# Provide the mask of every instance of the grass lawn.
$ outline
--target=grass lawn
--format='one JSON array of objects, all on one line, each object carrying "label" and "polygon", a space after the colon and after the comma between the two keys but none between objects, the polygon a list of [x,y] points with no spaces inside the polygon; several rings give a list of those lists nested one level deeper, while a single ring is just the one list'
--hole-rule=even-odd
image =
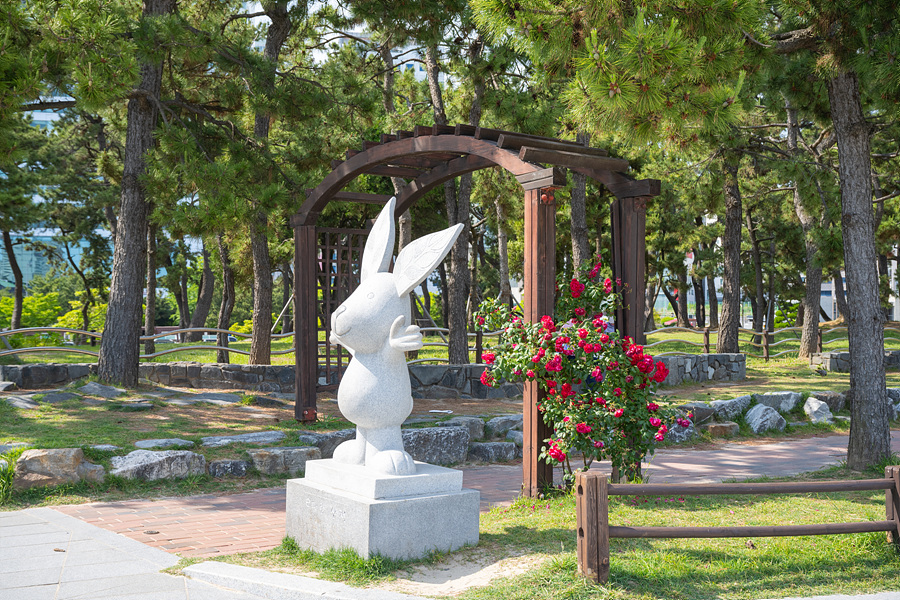
[{"label": "grass lawn", "polygon": [[[481,516],[479,545],[447,555],[438,554],[421,561],[402,563],[377,557],[365,562],[351,553],[332,552],[324,555],[300,551],[290,540],[270,551],[221,558],[228,562],[408,592],[435,594],[435,588],[424,589],[408,579],[411,573],[452,571],[456,565],[502,559],[524,565],[523,574],[473,588],[458,596],[465,599],[510,600],[611,598],[632,600],[657,599],[749,599],[846,593],[852,594],[897,589],[900,555],[882,533],[803,537],[646,540],[611,539],[611,571],[609,583],[599,586],[588,582],[576,574],[574,495],[562,494],[536,500],[522,498],[509,507],[497,508]],[[618,525],[675,526],[761,525],[884,520],[884,495],[881,491],[800,495],[685,497],[612,497],[609,523]],[[875,478],[879,475],[853,473],[840,466],[795,479]]]}]

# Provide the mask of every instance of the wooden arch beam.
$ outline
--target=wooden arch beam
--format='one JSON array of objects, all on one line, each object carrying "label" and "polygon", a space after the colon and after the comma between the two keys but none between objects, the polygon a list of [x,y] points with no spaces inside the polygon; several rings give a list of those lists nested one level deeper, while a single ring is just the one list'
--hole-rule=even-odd
[{"label": "wooden arch beam", "polygon": [[485,168],[496,166],[493,162],[486,158],[476,155],[468,155],[448,162],[438,167],[410,182],[400,190],[397,200],[396,214],[401,215],[426,193],[435,187],[458,176]]},{"label": "wooden arch beam", "polygon": [[467,136],[443,135],[429,136],[406,138],[373,147],[353,156],[336,167],[309,195],[291,222],[292,226],[314,225],[320,213],[337,192],[352,180],[375,166],[388,163],[395,159],[423,154],[442,153],[452,153],[478,156],[516,175],[522,175],[543,169],[543,167],[520,159],[517,152],[499,148],[494,142],[473,139]]}]

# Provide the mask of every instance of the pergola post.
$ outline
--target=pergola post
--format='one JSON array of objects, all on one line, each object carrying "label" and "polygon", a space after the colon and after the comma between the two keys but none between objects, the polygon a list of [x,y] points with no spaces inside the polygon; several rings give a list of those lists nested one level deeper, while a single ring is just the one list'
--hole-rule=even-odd
[{"label": "pergola post", "polygon": [[616,310],[616,326],[621,335],[630,337],[637,344],[645,344],[644,325],[646,259],[645,254],[646,210],[647,197],[623,197],[615,200],[611,206],[613,262],[612,268],[615,277],[622,281],[619,290],[622,294],[623,306]]},{"label": "pergola post", "polygon": [[316,227],[312,225],[295,226],[294,289],[295,315],[295,329],[294,344],[296,365],[295,378],[296,394],[297,400],[294,407],[295,419],[304,422],[314,422],[316,418],[316,389],[318,381],[318,333],[316,307],[317,297],[316,267],[317,251],[317,242]]},{"label": "pergola post", "polygon": [[[524,315],[528,322],[538,322],[543,315],[553,315],[555,300],[555,206],[552,189],[528,189],[524,193],[525,284]],[[538,409],[546,394],[535,381],[525,382],[523,405],[523,495],[534,497],[541,493],[541,487],[554,484],[552,466],[539,459],[542,442],[551,435],[552,431],[544,422]]]}]

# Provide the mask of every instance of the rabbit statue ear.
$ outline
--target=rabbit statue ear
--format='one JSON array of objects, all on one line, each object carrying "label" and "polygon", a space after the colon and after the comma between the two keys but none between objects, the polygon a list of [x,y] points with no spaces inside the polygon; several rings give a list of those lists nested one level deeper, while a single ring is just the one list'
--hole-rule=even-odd
[{"label": "rabbit statue ear", "polygon": [[394,281],[399,297],[404,296],[410,292],[426,278],[441,262],[454,244],[463,228],[463,224],[458,224],[450,228],[416,239],[404,247],[395,261],[394,270]]},{"label": "rabbit statue ear", "polygon": [[380,272],[388,272],[393,251],[395,236],[394,214],[396,198],[392,197],[386,204],[376,220],[367,238],[361,262],[361,281],[366,279],[371,275]]}]

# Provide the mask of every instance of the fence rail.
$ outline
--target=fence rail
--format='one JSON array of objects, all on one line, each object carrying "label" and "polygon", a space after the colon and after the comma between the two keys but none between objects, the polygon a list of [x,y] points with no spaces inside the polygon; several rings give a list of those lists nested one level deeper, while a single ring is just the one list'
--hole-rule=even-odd
[{"label": "fence rail", "polygon": [[[885,479],[846,481],[747,483],[693,484],[610,484],[605,475],[597,472],[581,472],[576,475],[577,570],[580,575],[599,583],[607,583],[610,570],[610,556],[609,543],[611,538],[700,538],[801,536],[877,532],[886,531],[895,545],[900,549],[900,466],[890,466],[885,469]],[[885,520],[879,521],[773,526],[679,527],[628,527],[609,524],[609,496],[776,494],[869,491],[885,489]]]}]

